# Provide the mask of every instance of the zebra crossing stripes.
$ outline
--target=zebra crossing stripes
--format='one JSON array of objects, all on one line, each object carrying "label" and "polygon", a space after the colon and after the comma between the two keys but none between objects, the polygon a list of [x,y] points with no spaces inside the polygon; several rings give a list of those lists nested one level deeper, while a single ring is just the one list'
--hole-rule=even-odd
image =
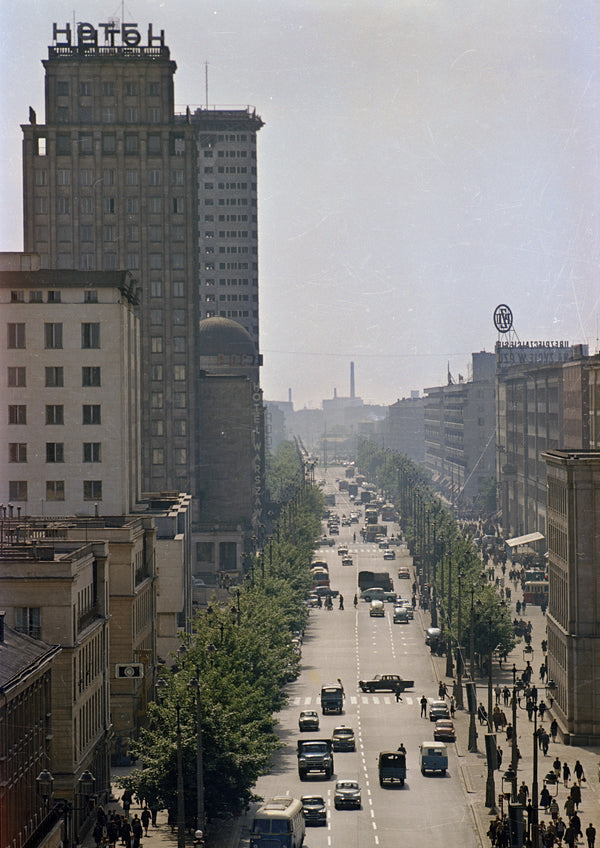
[{"label": "zebra crossing stripes", "polygon": [[[355,706],[359,703],[359,697],[362,704],[384,704],[388,705],[392,704],[396,705],[395,696],[384,694],[377,695],[373,694],[362,694],[359,696],[347,696],[346,700],[350,705]],[[320,695],[315,696],[295,697],[290,699],[290,705],[298,707],[320,707]],[[416,703],[415,697],[403,693],[401,703],[410,706]]]}]

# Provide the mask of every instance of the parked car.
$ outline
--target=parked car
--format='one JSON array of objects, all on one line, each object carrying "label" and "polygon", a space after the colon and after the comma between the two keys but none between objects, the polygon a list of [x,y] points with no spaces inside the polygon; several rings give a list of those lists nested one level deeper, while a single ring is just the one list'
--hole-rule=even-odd
[{"label": "parked car", "polygon": [[301,732],[308,731],[319,731],[319,717],[317,711],[307,710],[300,711],[299,720],[299,729]]},{"label": "parked car", "polygon": [[303,808],[303,813],[306,825],[327,825],[327,814],[325,802],[322,796],[314,795],[305,795],[300,798]]},{"label": "parked car", "polygon": [[449,709],[447,703],[443,700],[431,700],[429,706],[429,715],[430,721],[434,722],[440,719],[450,719]]},{"label": "parked car", "polygon": [[345,807],[350,807],[361,808],[361,791],[359,783],[356,780],[342,779],[336,782],[334,797],[334,805],[336,810]]},{"label": "parked car", "polygon": [[334,729],[332,736],[332,745],[333,751],[356,751],[355,736],[354,732],[351,728],[344,725],[340,725]]},{"label": "parked car", "polygon": [[440,719],[436,721],[434,729],[434,741],[450,742],[454,742],[456,738],[454,723],[451,719]]}]

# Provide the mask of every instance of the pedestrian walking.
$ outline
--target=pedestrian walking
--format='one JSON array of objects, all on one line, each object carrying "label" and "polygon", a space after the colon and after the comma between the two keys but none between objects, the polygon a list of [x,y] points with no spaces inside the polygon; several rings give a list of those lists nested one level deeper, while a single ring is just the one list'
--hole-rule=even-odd
[{"label": "pedestrian walking", "polygon": [[539,702],[538,709],[538,713],[541,721],[543,722],[544,718],[544,715],[547,709],[546,703],[542,700]]},{"label": "pedestrian walking", "polygon": [[571,824],[569,824],[564,833],[564,840],[568,848],[574,848],[576,841],[576,834]]},{"label": "pedestrian walking", "polygon": [[438,694],[441,699],[445,699],[447,692],[447,688],[445,683],[439,680]]},{"label": "pedestrian walking", "polygon": [[559,807],[556,798],[552,798],[549,808],[551,816],[553,821],[558,821]]},{"label": "pedestrian walking", "polygon": [[150,824],[151,818],[151,813],[147,806],[143,807],[140,817],[144,831],[144,836],[148,838],[148,829]]},{"label": "pedestrian walking", "polygon": [[550,741],[548,733],[544,730],[543,729],[542,738],[542,745],[543,755],[547,757],[549,746],[549,741]]},{"label": "pedestrian walking", "polygon": [[487,723],[487,712],[485,708],[480,701],[477,712],[480,725],[483,725]]},{"label": "pedestrian walking", "polygon": [[495,688],[495,699],[496,705],[500,705],[500,699],[502,691],[501,685],[497,684]]},{"label": "pedestrian walking", "polygon": [[566,825],[563,819],[559,816],[555,824],[555,828],[558,840],[560,845],[562,842],[566,828]]},{"label": "pedestrian walking", "polygon": [[586,829],[586,836],[587,840],[588,848],[594,848],[595,844],[596,830],[591,822]]},{"label": "pedestrian walking", "polygon": [[130,789],[126,789],[123,794],[121,799],[124,812],[128,816],[132,801],[132,793]]},{"label": "pedestrian walking", "polygon": [[566,799],[564,803],[564,808],[567,819],[570,820],[573,815],[574,815],[575,811],[575,805],[573,799],[570,794]]},{"label": "pedestrian walking", "polygon": [[137,814],[135,814],[132,820],[131,825],[131,830],[133,838],[132,848],[140,848],[141,840],[143,833],[143,829],[142,824]]},{"label": "pedestrian walking", "polygon": [[539,799],[539,803],[542,808],[547,812],[551,802],[551,797],[548,789],[546,785],[544,785],[541,791]]},{"label": "pedestrian walking", "polygon": [[563,785],[568,788],[569,780],[571,775],[571,771],[566,761],[562,765]]},{"label": "pedestrian walking", "polygon": [[103,837],[103,827],[98,820],[93,829],[93,837],[97,848],[99,848],[101,842]]},{"label": "pedestrian walking", "polygon": [[131,842],[132,832],[130,824],[124,815],[122,818],[120,833],[122,841],[122,845],[126,846],[126,848],[131,848]]},{"label": "pedestrian walking", "polygon": [[574,773],[578,783],[578,786],[581,786],[581,782],[585,780],[584,770],[579,760],[577,760],[574,767]]},{"label": "pedestrian walking", "polygon": [[556,742],[556,739],[558,731],[558,725],[556,719],[552,719],[550,726],[550,733],[552,740],[553,743]]},{"label": "pedestrian walking", "polygon": [[573,782],[571,789],[570,796],[574,803],[576,811],[578,809],[581,802],[581,789],[578,783]]},{"label": "pedestrian walking", "polygon": [[395,699],[397,703],[401,701],[402,701],[401,692],[402,691],[400,686],[395,687]]},{"label": "pedestrian walking", "polygon": [[420,716],[423,717],[427,717],[427,699],[425,695],[424,694],[420,700],[420,705],[421,709]]},{"label": "pedestrian walking", "polygon": [[358,598],[356,593],[354,596],[354,601],[353,601],[355,609],[358,605]]},{"label": "pedestrian walking", "polygon": [[503,690],[503,696],[504,706],[508,706],[510,702],[510,691],[508,687],[509,686],[505,686]]},{"label": "pedestrian walking", "polygon": [[450,710],[451,718],[455,718],[455,713],[456,707],[454,695],[452,695],[450,701]]},{"label": "pedestrian walking", "polygon": [[554,760],[553,764],[553,768],[557,779],[560,779],[562,764],[558,756]]},{"label": "pedestrian walking", "polygon": [[576,838],[580,837],[583,838],[583,835],[581,827],[581,822],[580,818],[577,813],[574,813],[570,820],[570,824],[573,828],[575,830]]}]

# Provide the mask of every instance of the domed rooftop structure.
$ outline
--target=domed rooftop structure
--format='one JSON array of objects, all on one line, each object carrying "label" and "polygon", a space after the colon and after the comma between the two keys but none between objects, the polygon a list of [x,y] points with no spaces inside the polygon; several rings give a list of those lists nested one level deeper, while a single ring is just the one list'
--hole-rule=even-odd
[{"label": "domed rooftop structure", "polygon": [[234,320],[220,317],[214,317],[203,320],[199,323],[199,356],[204,357],[212,357],[225,356],[229,359],[232,355],[240,357],[250,357],[249,364],[253,363],[256,352],[252,338],[243,326]]}]

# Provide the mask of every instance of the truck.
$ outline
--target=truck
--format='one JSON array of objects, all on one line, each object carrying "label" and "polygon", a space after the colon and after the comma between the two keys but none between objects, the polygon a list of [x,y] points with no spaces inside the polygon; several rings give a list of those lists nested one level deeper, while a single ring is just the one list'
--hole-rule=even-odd
[{"label": "truck", "polygon": [[364,504],[369,503],[371,503],[370,502],[372,498],[372,494],[371,492],[366,490],[362,490],[360,496],[360,502]]},{"label": "truck", "polygon": [[392,577],[391,579],[389,572],[360,571],[358,575],[358,585],[361,592],[372,587],[380,587],[386,591],[392,592],[394,588]]},{"label": "truck", "polygon": [[333,773],[334,767],[331,739],[303,739],[297,741],[297,748],[298,770],[300,780],[303,781],[309,773],[323,773],[326,779],[330,779]]},{"label": "truck", "polygon": [[351,478],[355,476],[355,467],[353,466],[347,466],[345,470],[345,476]]},{"label": "truck", "polygon": [[329,494],[325,494],[325,504],[329,506],[335,506],[336,500],[336,498],[335,493],[327,493]]},{"label": "truck", "polygon": [[364,529],[365,531],[365,542],[371,542],[378,541],[378,537],[383,537],[387,535],[387,525],[373,524],[367,524]]},{"label": "truck", "polygon": [[338,682],[324,685],[321,689],[321,707],[324,715],[331,713],[341,714],[343,710],[344,691],[342,685]]},{"label": "truck", "polygon": [[357,497],[358,493],[358,485],[355,483],[350,482],[348,486],[348,493],[350,496]]},{"label": "truck", "polygon": [[340,479],[338,482],[338,488],[340,492],[345,491],[346,491],[347,493],[349,484],[347,479]]}]

